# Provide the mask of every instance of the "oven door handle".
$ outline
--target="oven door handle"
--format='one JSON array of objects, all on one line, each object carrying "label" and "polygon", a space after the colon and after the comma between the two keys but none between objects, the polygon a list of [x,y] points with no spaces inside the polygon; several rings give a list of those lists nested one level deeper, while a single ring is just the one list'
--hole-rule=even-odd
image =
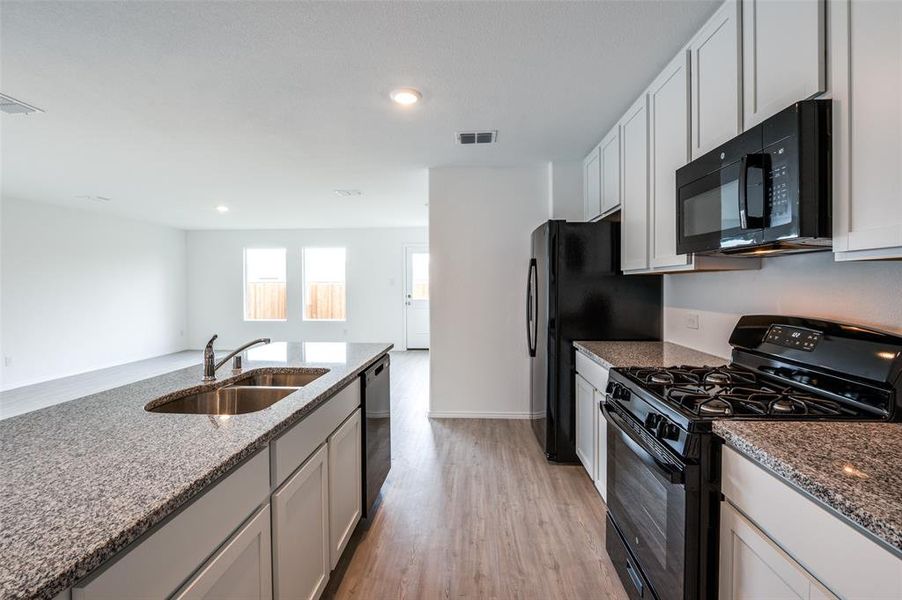
[{"label": "oven door handle", "polygon": [[671,484],[683,484],[685,480],[684,471],[655,457],[635,435],[630,431],[630,427],[621,415],[609,408],[608,403],[602,404],[602,410],[609,423],[613,423],[622,440],[637,456],[647,466]]}]

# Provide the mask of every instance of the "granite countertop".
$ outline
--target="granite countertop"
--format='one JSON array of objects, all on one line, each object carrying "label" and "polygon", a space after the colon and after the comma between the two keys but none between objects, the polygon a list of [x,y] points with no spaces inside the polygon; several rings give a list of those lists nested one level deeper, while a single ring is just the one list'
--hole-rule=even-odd
[{"label": "granite countertop", "polygon": [[254,369],[327,368],[329,372],[270,407],[257,412],[231,416],[228,420],[208,415],[147,413],[143,407],[150,401],[189,388],[206,389],[236,380],[224,366],[218,382],[202,384],[202,367],[197,365],[0,421],[0,598],[50,598],[80,579],[270,441],[321,404],[391,348],[390,344],[298,343],[272,343],[246,352],[244,375]]},{"label": "granite countertop", "polygon": [[730,363],[728,359],[722,358],[669,342],[651,341],[575,341],[574,346],[581,352],[605,368],[624,367],[666,367],[680,365],[703,366],[720,366]]},{"label": "granite countertop", "polygon": [[714,431],[726,441],[727,445],[752,459],[860,528],[897,555],[902,555],[902,471],[898,468],[902,453],[902,423],[778,422],[720,420],[713,423]]}]

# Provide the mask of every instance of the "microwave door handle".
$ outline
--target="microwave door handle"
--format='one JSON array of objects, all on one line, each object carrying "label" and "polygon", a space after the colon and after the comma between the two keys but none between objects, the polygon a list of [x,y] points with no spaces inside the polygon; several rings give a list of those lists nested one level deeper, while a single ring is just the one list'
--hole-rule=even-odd
[{"label": "microwave door handle", "polygon": [[620,436],[622,441],[630,448],[643,463],[665,480],[673,484],[683,484],[685,480],[683,471],[658,459],[644,447],[644,444],[634,437],[624,419],[618,414],[610,409],[606,401],[600,406],[609,423],[613,423],[616,431]]},{"label": "microwave door handle", "polygon": [[[756,168],[764,171],[768,156],[767,154],[747,154],[741,157],[738,184],[738,194],[740,225],[741,230],[756,229],[760,229],[764,227],[765,223],[764,215],[758,216],[753,216],[749,215],[748,203],[748,173],[751,168]],[[766,197],[762,199],[762,205],[766,211]],[[767,179],[766,178],[762,172],[763,179]]]}]

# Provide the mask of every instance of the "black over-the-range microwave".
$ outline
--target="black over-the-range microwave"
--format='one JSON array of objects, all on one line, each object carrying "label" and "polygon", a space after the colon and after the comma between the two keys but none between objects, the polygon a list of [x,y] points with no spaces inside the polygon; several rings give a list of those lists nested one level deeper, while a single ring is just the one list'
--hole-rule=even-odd
[{"label": "black over-the-range microwave", "polygon": [[677,253],[749,255],[755,256],[830,249],[832,242],[831,100],[807,100],[796,103],[676,171]]}]

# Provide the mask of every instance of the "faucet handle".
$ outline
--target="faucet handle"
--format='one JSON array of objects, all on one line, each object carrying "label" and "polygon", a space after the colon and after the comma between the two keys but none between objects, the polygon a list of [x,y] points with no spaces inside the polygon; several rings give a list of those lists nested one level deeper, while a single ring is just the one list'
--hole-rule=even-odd
[{"label": "faucet handle", "polygon": [[206,345],[205,350],[210,351],[213,349],[213,345],[214,341],[218,338],[218,334],[214,334],[211,339],[210,339]]}]

